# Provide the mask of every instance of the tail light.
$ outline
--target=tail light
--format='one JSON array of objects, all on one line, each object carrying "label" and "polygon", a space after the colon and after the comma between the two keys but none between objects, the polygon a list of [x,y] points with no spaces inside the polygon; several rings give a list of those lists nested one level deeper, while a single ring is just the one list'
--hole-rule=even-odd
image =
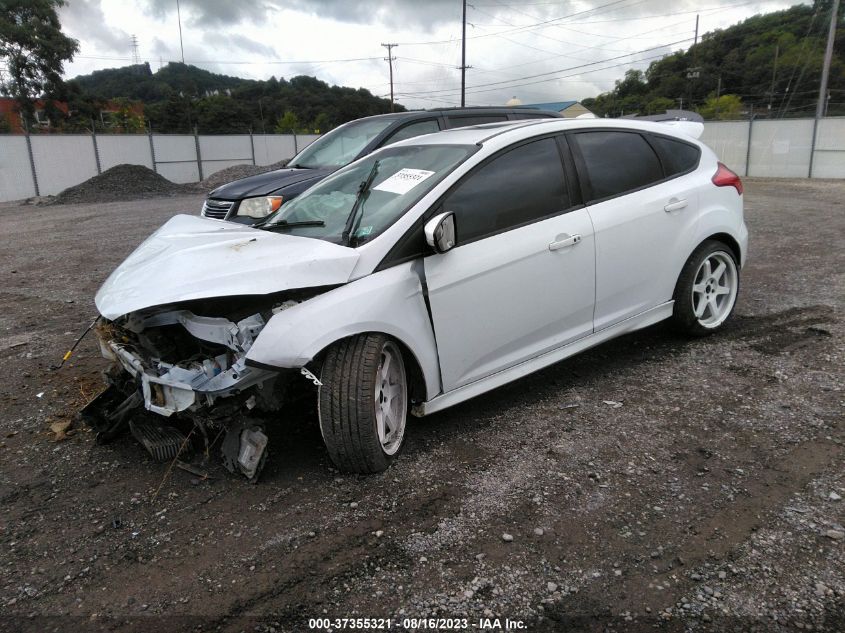
[{"label": "tail light", "polygon": [[716,173],[712,176],[712,182],[717,186],[722,187],[733,186],[741,196],[743,193],[743,186],[739,176],[722,163],[719,161]]}]

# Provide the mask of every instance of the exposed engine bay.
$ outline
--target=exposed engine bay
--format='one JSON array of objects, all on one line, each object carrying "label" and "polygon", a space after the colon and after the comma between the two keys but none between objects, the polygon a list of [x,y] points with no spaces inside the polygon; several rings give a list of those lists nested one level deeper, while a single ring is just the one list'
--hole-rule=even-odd
[{"label": "exposed engine bay", "polygon": [[[108,388],[80,412],[81,418],[97,430],[97,442],[107,442],[128,430],[157,461],[183,460],[193,455],[207,461],[212,450],[220,445],[224,464],[231,472],[243,474],[251,481],[256,481],[265,460],[268,440],[261,415],[281,410],[292,370],[259,368],[247,364],[246,355],[267,322],[275,314],[298,304],[307,296],[290,292],[281,297],[233,297],[189,302],[137,311],[111,321],[101,318],[95,329],[102,355],[113,363],[105,373]],[[313,374],[304,368],[302,373],[314,380]],[[308,380],[301,379],[303,388],[309,388]]]}]

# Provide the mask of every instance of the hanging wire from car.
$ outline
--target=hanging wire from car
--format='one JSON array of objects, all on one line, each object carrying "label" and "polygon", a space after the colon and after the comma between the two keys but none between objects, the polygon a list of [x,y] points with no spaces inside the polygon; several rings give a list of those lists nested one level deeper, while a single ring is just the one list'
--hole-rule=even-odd
[{"label": "hanging wire from car", "polygon": [[85,337],[96,325],[100,318],[98,315],[75,341],[68,351],[63,355],[61,362],[57,365],[50,365],[49,368],[52,372],[62,368],[66,361],[68,361],[79,344]]}]

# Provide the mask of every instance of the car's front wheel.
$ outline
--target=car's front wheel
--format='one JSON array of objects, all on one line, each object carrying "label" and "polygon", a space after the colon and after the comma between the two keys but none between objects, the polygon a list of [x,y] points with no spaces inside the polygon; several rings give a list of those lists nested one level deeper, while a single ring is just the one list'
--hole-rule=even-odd
[{"label": "car's front wheel", "polygon": [[401,350],[395,341],[384,335],[371,333],[354,336],[338,342],[327,351],[322,368],[318,393],[318,409],[321,432],[332,461],[341,470],[358,473],[374,473],[386,469],[400,450],[404,438],[408,406],[408,392],[406,374]]},{"label": "car's front wheel", "polygon": [[735,257],[730,248],[721,242],[709,239],[699,246],[688,259],[680,276],[675,290],[673,320],[678,329],[689,334],[700,336],[712,333],[721,328],[730,316],[734,308],[739,290],[739,270]]}]

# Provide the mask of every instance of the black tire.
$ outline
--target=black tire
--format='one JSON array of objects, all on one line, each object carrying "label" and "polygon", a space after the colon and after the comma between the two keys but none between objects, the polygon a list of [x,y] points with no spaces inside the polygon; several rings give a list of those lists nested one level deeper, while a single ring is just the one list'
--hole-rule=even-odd
[{"label": "black tire", "polygon": [[[672,324],[677,331],[691,336],[704,336],[709,335],[720,330],[730,318],[735,306],[740,284],[739,266],[732,249],[722,242],[715,240],[707,240],[697,247],[687,260],[678,279],[673,297],[674,301]],[[714,257],[723,257],[733,263],[732,273],[734,277],[731,283],[735,289],[730,297],[730,303],[726,307],[727,314],[722,315],[708,324],[704,318],[699,318],[695,313],[694,287],[696,283],[696,278],[705,261]]]},{"label": "black tire", "polygon": [[[323,385],[318,388],[318,412],[321,432],[331,460],[341,470],[353,473],[376,473],[386,469],[399,452],[404,434],[404,427],[407,416],[407,380],[398,345],[385,335],[371,333],[358,335],[337,342],[327,351],[322,367],[320,379]],[[389,447],[390,451],[386,452],[379,435],[376,407],[376,400],[381,379],[379,372],[384,350],[394,350],[398,357],[403,393],[401,405],[402,429],[398,436],[398,444]]]}]

